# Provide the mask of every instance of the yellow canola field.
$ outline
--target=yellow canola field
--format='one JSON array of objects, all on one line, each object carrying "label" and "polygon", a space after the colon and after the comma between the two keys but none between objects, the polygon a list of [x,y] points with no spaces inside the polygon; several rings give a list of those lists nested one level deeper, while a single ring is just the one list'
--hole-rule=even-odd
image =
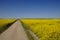
[{"label": "yellow canola field", "polygon": [[0,19],[0,27],[6,24],[10,23],[14,21],[14,19]]},{"label": "yellow canola field", "polygon": [[42,20],[38,19],[21,19],[22,21],[26,26],[27,27],[35,33],[39,38],[39,40],[60,40],[60,19],[40,19]]}]

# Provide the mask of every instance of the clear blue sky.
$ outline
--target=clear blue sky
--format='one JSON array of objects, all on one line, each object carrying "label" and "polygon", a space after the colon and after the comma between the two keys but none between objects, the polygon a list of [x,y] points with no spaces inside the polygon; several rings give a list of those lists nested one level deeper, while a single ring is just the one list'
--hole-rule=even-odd
[{"label": "clear blue sky", "polygon": [[23,17],[28,18],[60,18],[60,0],[0,0],[0,19],[2,16],[2,18],[6,17],[4,18],[8,17],[7,18],[15,17],[20,18],[25,18]]}]

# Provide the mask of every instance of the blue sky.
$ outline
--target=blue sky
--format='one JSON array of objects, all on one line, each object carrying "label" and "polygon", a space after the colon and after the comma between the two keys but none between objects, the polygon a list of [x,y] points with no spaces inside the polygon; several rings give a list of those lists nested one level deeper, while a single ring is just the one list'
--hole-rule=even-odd
[{"label": "blue sky", "polygon": [[60,0],[0,0],[0,18],[12,18],[14,17],[19,18],[60,18]]}]

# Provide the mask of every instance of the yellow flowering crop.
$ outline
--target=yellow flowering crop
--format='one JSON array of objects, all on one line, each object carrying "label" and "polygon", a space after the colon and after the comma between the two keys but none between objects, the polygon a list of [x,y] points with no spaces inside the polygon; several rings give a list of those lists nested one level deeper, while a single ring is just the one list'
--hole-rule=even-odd
[{"label": "yellow flowering crop", "polygon": [[27,27],[31,30],[34,32],[32,33],[34,33],[38,36],[40,40],[60,40],[60,19],[21,19],[24,24],[28,26],[25,27]]},{"label": "yellow flowering crop", "polygon": [[0,27],[8,23],[10,23],[14,21],[14,19],[0,19]]}]

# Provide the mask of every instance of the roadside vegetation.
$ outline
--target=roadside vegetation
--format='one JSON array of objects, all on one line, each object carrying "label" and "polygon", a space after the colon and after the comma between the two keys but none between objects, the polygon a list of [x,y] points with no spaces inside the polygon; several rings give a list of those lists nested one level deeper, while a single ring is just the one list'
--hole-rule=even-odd
[{"label": "roadside vegetation", "polygon": [[4,31],[11,25],[14,23],[15,19],[0,19],[0,34]]}]

